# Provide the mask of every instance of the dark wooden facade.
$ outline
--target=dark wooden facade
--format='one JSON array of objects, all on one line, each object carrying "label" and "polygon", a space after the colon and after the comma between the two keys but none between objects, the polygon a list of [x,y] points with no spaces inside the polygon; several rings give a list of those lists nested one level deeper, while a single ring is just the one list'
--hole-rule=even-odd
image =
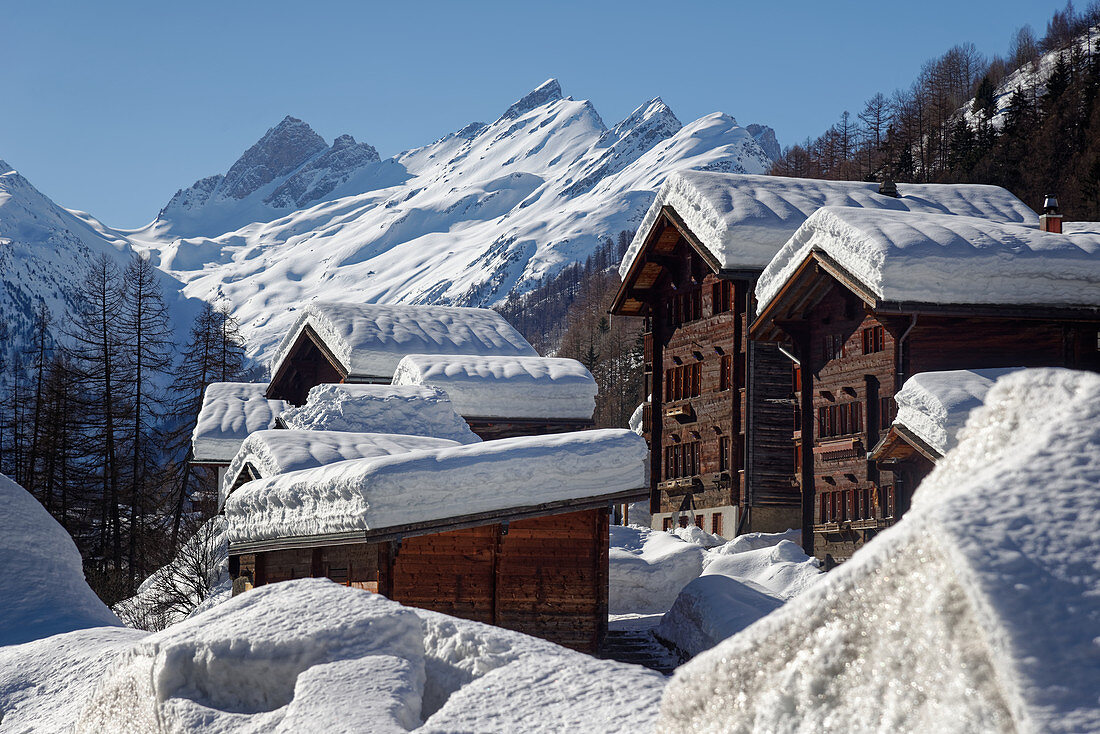
[{"label": "dark wooden facade", "polygon": [[751,337],[781,343],[799,360],[797,395],[801,414],[798,429],[794,432],[800,484],[810,490],[803,493],[803,537],[806,550],[828,563],[842,561],[882,529],[894,523],[908,507],[913,490],[932,465],[911,452],[905,461],[877,463],[868,459],[868,453],[887,437],[896,410],[893,398],[909,375],[939,370],[1058,366],[1100,371],[1100,310],[954,305],[880,302],[826,256],[813,253],[752,325]]},{"label": "dark wooden facade", "polygon": [[645,394],[653,396],[644,410],[643,429],[651,451],[651,508],[656,526],[693,521],[705,529],[729,537],[749,531],[780,531],[799,525],[799,489],[792,480],[790,435],[793,428],[790,361],[773,345],[748,340],[748,321],[753,309],[752,293],[759,270],[726,271],[694,237],[671,207],[665,207],[652,227],[617,296],[611,313],[646,317],[645,351]]},{"label": "dark wooden facade", "polygon": [[[282,399],[297,407],[305,404],[309,390],[315,386],[328,383],[341,383],[347,381],[348,372],[333,355],[313,328],[307,324],[301,331],[282,362],[278,365],[265,394],[268,399]],[[389,378],[375,382],[389,382]]]},{"label": "dark wooden facade", "polygon": [[[233,577],[257,586],[297,578],[329,578],[336,582],[382,594],[404,604],[515,630],[586,652],[596,652],[606,633],[608,601],[608,511],[606,506],[472,526],[366,542],[292,547],[243,553],[231,549],[230,566]],[[245,585],[235,582],[235,592]]]}]

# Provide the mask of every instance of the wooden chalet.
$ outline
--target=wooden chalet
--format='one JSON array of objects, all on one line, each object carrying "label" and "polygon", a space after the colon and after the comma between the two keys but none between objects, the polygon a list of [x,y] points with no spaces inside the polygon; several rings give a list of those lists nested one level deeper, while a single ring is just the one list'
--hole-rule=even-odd
[{"label": "wooden chalet", "polygon": [[225,510],[229,525],[230,570],[236,595],[254,586],[305,577],[326,577],[342,584],[383,594],[405,604],[520,631],[586,652],[596,652],[607,630],[608,586],[609,503],[636,500],[646,495],[646,447],[637,435],[620,429],[546,437],[526,437],[337,464],[246,483],[227,498]]},{"label": "wooden chalet", "polygon": [[654,528],[693,522],[708,531],[728,536],[755,531],[774,532],[801,525],[801,492],[791,440],[797,413],[792,386],[792,363],[776,343],[750,340],[748,326],[755,309],[754,287],[765,266],[801,224],[820,207],[835,203],[868,208],[977,214],[1000,221],[1034,223],[1035,214],[1006,190],[987,186],[916,185],[903,187],[900,196],[881,192],[876,184],[686,171],[671,175],[645,216],[619,270],[623,282],[612,307],[612,314],[645,317],[645,393],[651,397],[643,407],[643,432],[651,448],[651,506]]},{"label": "wooden chalet", "polygon": [[[942,452],[904,421],[895,424],[895,395],[910,376],[942,370],[1053,366],[1100,370],[1100,236],[1069,236],[975,218],[829,207],[819,210],[803,225],[763,273],[755,291],[760,311],[750,330],[751,338],[780,345],[797,360],[799,421],[793,434],[803,490],[802,523],[805,548],[828,563],[841,561],[906,510],[914,486]],[[867,457],[872,448],[879,461]]]},{"label": "wooden chalet", "polygon": [[311,387],[324,383],[390,383],[397,364],[407,353],[496,355],[503,356],[537,356],[537,352],[503,317],[489,309],[448,307],[312,302],[305,306],[295,325],[283,340],[271,365],[272,377],[267,389],[267,397],[286,400],[295,406],[303,404]]}]

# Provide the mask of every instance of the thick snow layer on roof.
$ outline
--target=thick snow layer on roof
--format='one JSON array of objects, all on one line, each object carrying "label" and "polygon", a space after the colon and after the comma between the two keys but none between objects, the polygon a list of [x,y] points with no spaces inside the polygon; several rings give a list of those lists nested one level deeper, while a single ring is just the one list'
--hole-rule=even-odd
[{"label": "thick snow layer on roof", "polygon": [[288,428],[300,430],[333,431],[404,434],[449,439],[465,444],[482,441],[454,409],[445,392],[437,388],[421,386],[362,385],[346,384],[322,384],[309,390],[306,406],[288,408],[281,417]]},{"label": "thick snow layer on roof", "polygon": [[858,207],[903,212],[907,211],[980,217],[1000,222],[1011,222],[1035,226],[1038,216],[1019,199],[1001,187],[971,184],[898,184],[900,197],[896,198],[878,194],[878,183],[836,181],[681,170],[668,178],[643,219],[619,269],[620,276],[625,278],[663,206],[671,206],[684,221],[688,228],[717,259],[723,268],[764,268],[789,237],[818,209],[825,206]]},{"label": "thick snow layer on roof", "polygon": [[218,382],[209,385],[204,393],[203,402],[192,437],[193,456],[197,460],[206,460],[218,463],[228,463],[237,452],[245,438],[254,431],[271,428],[275,419],[288,405],[285,401],[264,398],[267,384]]},{"label": "thick snow layer on roof", "polygon": [[65,632],[91,627],[121,625],[120,621],[100,600],[85,581],[81,556],[70,536],[32,495],[4,475],[0,474],[0,619],[0,646],[18,644]]},{"label": "thick snow layer on roof", "polygon": [[647,486],[648,450],[644,440],[626,429],[599,430],[505,439],[436,450],[420,450],[397,455],[348,461],[250,482],[232,494],[225,503],[230,543],[379,529],[413,523],[542,504],[555,501],[584,499]]},{"label": "thick snow layer on roof", "polygon": [[454,307],[344,303],[317,301],[305,306],[295,325],[282,341],[271,364],[273,376],[306,325],[314,330],[351,377],[390,377],[403,356],[413,353],[486,355],[507,356],[537,356],[537,352],[501,315],[490,309]]},{"label": "thick snow layer on roof", "polygon": [[566,358],[412,354],[404,357],[397,366],[393,379],[394,385],[429,385],[443,389],[450,398],[457,412],[464,417],[539,419],[569,419],[588,420],[592,418],[598,386],[588,369],[578,361]]},{"label": "thick snow layer on roof", "polygon": [[249,436],[231,463],[221,489],[219,505],[223,503],[238,475],[250,464],[262,478],[323,466],[341,461],[391,455],[422,449],[436,449],[461,445],[457,441],[423,436],[377,433],[360,433],[339,431],[285,430],[261,430]]},{"label": "thick snow layer on roof", "polygon": [[665,730],[780,731],[843,728],[853,731],[1028,731],[1075,732],[1100,730],[1100,648],[1096,645],[1100,621],[1100,400],[1100,375],[1062,370],[1025,370],[1002,378],[987,393],[984,406],[974,409],[953,448],[918,488],[909,513],[803,595],[679,669],[664,693],[659,727]]},{"label": "thick snow layer on roof", "polygon": [[1055,234],[1016,224],[1001,224],[980,218],[827,206],[811,215],[765,268],[756,285],[757,310],[761,312],[813,250],[827,254],[881,300],[947,304],[1090,306],[1100,305],[1100,236],[1085,234]]},{"label": "thick snow layer on roof", "polygon": [[905,427],[942,455],[954,447],[958,433],[972,410],[983,404],[986,393],[997,379],[1019,368],[962,370],[921,373],[909,378],[895,396],[897,414],[894,423]]}]

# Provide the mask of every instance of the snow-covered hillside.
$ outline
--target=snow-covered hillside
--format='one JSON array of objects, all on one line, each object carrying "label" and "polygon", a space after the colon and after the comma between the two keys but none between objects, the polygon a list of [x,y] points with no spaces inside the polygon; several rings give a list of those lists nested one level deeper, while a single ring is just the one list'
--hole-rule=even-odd
[{"label": "snow-covered hillside", "polygon": [[[54,322],[52,330],[56,339],[76,309],[76,293],[89,265],[102,255],[108,255],[122,270],[133,256],[134,250],[128,240],[83,212],[70,211],[58,206],[9,165],[0,159],[0,317],[9,330],[8,340],[0,346],[10,356],[30,344],[35,312],[40,301],[50,309]],[[165,274],[159,281],[166,300],[172,309],[177,331],[185,334],[198,304],[187,304],[180,294],[182,283]]]},{"label": "snow-covered hillside", "polygon": [[186,294],[211,300],[227,299],[243,326],[254,356],[265,358],[295,318],[294,305],[316,298],[392,303],[433,303],[482,306],[497,303],[514,291],[523,292],[568,263],[586,258],[602,238],[636,226],[668,173],[684,168],[753,173],[768,171],[775,134],[767,127],[741,128],[732,117],[717,112],[683,126],[660,97],[643,104],[621,122],[608,129],[591,103],[563,96],[557,80],[548,80],[511,106],[491,124],[473,123],[428,145],[380,162],[373,148],[343,135],[330,147],[303,122],[288,117],[271,130],[223,175],[213,176],[177,193],[151,225],[125,235],[157,255],[161,267],[187,283]]}]

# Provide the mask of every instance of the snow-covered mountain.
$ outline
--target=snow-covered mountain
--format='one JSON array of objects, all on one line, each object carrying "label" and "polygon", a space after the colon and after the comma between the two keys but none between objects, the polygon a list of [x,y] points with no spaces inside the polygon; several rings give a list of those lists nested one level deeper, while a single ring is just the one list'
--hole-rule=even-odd
[{"label": "snow-covered mountain", "polygon": [[765,127],[743,128],[730,116],[716,112],[684,126],[660,97],[647,102],[609,129],[590,102],[563,96],[557,80],[550,79],[516,102],[491,124],[475,122],[432,143],[381,162],[373,148],[342,135],[330,147],[304,123],[289,116],[271,130],[223,175],[209,177],[177,193],[150,226],[124,234],[157,256],[161,267],[187,283],[187,295],[230,301],[257,356],[266,356],[293,319],[295,305],[319,297],[370,302],[490,305],[527,290],[568,263],[588,257],[602,238],[636,226],[668,173],[683,168],[758,173],[769,170],[775,133]]},{"label": "snow-covered mountain", "polygon": [[[83,212],[70,211],[58,206],[4,161],[0,160],[0,316],[9,329],[9,340],[0,346],[10,357],[32,343],[34,316],[40,302],[44,302],[53,316],[53,333],[56,340],[76,310],[75,295],[90,264],[105,253],[123,269],[135,253],[130,242]],[[172,309],[177,330],[184,335],[197,309],[197,303],[186,304],[181,294],[182,283],[164,273],[161,279],[161,288]]]}]

